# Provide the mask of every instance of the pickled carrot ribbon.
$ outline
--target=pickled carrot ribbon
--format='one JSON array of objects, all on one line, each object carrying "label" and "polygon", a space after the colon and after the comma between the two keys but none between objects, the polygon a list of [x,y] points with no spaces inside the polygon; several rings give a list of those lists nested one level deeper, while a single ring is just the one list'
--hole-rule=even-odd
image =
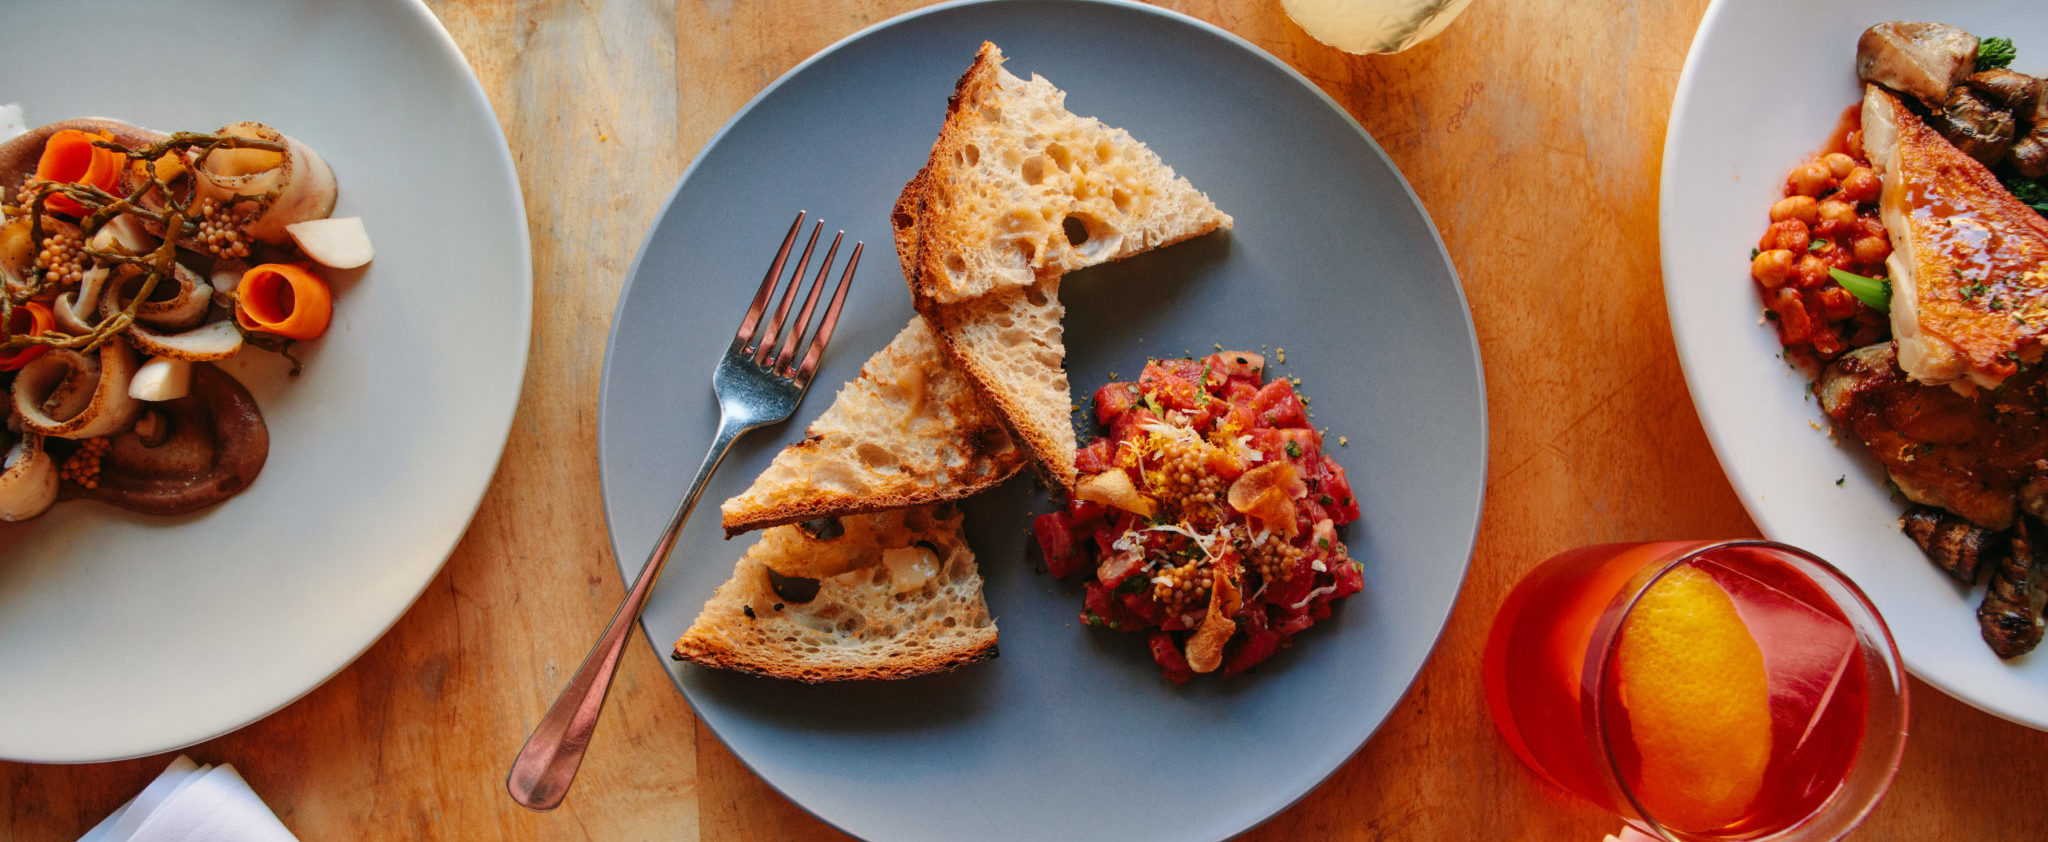
[{"label": "pickled carrot ribbon", "polygon": [[243,328],[301,340],[316,338],[325,332],[332,318],[332,299],[329,287],[309,270],[309,263],[273,264],[256,265],[245,272],[237,288],[236,319]]},{"label": "pickled carrot ribbon", "polygon": [[[68,184],[89,185],[111,193],[117,189],[120,171],[127,157],[119,152],[93,145],[95,141],[110,141],[112,136],[67,129],[54,132],[46,142],[34,176],[36,180]],[[46,200],[45,207],[51,211],[72,216],[83,216],[85,208],[67,196],[52,193]]]},{"label": "pickled carrot ribbon", "polygon": [[[36,336],[54,328],[54,317],[52,311],[42,303],[30,301],[16,306],[10,314],[9,322],[18,323],[25,316],[30,323],[25,326],[10,324],[10,334]],[[13,371],[20,369],[49,349],[43,345],[32,345],[17,351],[0,354],[0,370]]]}]

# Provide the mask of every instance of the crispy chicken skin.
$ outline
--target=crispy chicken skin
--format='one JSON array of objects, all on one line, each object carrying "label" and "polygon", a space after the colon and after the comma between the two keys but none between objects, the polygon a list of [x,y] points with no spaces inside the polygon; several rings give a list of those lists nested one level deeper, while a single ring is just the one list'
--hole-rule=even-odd
[{"label": "crispy chicken skin", "polygon": [[1892,344],[1866,346],[1844,355],[1826,368],[1814,386],[1822,407],[1838,431],[1865,443],[1903,494],[1914,502],[1946,509],[1988,529],[2001,530],[2013,525],[2018,491],[2032,478],[2048,471],[2048,387],[2037,370],[2012,378],[2003,389],[1964,396],[1948,388],[1927,386],[1908,379],[1898,368]]},{"label": "crispy chicken skin", "polygon": [[1921,383],[1996,388],[2022,364],[2039,360],[2048,328],[2048,221],[2012,197],[1990,171],[1937,134],[1890,92],[1868,85],[1863,110],[1863,146],[1884,184],[1879,209],[1894,249],[1887,263],[1893,285],[1891,318],[1901,368]]}]

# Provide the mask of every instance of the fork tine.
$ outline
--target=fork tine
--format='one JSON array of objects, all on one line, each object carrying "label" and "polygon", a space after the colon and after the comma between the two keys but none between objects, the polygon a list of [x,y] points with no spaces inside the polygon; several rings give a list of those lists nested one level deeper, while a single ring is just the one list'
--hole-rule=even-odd
[{"label": "fork tine", "polygon": [[852,279],[864,249],[864,243],[857,241],[834,293],[833,298],[818,328],[809,345],[802,362],[792,376],[801,385],[806,385],[817,370],[821,356],[832,336]]},{"label": "fork tine", "polygon": [[756,365],[764,365],[769,358],[781,331],[785,326],[785,321],[804,276],[822,228],[822,222],[815,222],[802,254],[791,278],[771,319],[764,323],[759,336],[756,349],[752,356]]},{"label": "fork tine", "polygon": [[751,304],[735,337],[735,348],[744,348],[751,340],[756,327],[781,274],[788,255],[806,217],[806,211],[800,209],[795,219]]},{"label": "fork tine", "polygon": [[772,361],[772,368],[780,371],[791,365],[795,357],[799,340],[803,337],[809,325],[821,292],[829,277],[837,251],[843,239],[844,230],[837,232],[822,262],[816,277],[811,285],[803,306],[789,331],[780,351]]}]

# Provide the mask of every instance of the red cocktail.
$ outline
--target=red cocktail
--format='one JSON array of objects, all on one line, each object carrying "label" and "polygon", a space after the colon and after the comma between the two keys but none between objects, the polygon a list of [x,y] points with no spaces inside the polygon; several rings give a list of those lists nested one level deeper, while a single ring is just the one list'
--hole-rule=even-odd
[{"label": "red cocktail", "polygon": [[1518,583],[1495,619],[1485,654],[1484,679],[1494,720],[1514,752],[1549,780],[1625,818],[1640,830],[1674,840],[1836,839],[1855,826],[1885,792],[1904,745],[1907,702],[1904,670],[1884,622],[1858,589],[1828,564],[1795,548],[1764,542],[1675,542],[1589,546],[1550,558]]}]

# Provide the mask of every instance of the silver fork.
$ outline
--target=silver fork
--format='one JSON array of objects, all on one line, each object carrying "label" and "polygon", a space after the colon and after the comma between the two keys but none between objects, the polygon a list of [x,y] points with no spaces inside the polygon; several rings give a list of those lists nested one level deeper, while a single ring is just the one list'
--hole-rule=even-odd
[{"label": "silver fork", "polygon": [[713,384],[722,415],[714,441],[692,484],[620,607],[570,682],[533,730],[511,767],[506,784],[512,799],[531,810],[550,810],[559,805],[575,777],[587,749],[625,645],[676,540],[708,480],[736,439],[751,430],[788,419],[808,389],[832,333],[865,244],[857,242],[823,317],[799,358],[796,351],[811,319],[844,234],[841,230],[834,238],[793,324],[783,326],[822,230],[822,222],[813,227],[786,291],[769,319],[762,320],[807,215],[800,210],[731,343],[714,370]]}]

